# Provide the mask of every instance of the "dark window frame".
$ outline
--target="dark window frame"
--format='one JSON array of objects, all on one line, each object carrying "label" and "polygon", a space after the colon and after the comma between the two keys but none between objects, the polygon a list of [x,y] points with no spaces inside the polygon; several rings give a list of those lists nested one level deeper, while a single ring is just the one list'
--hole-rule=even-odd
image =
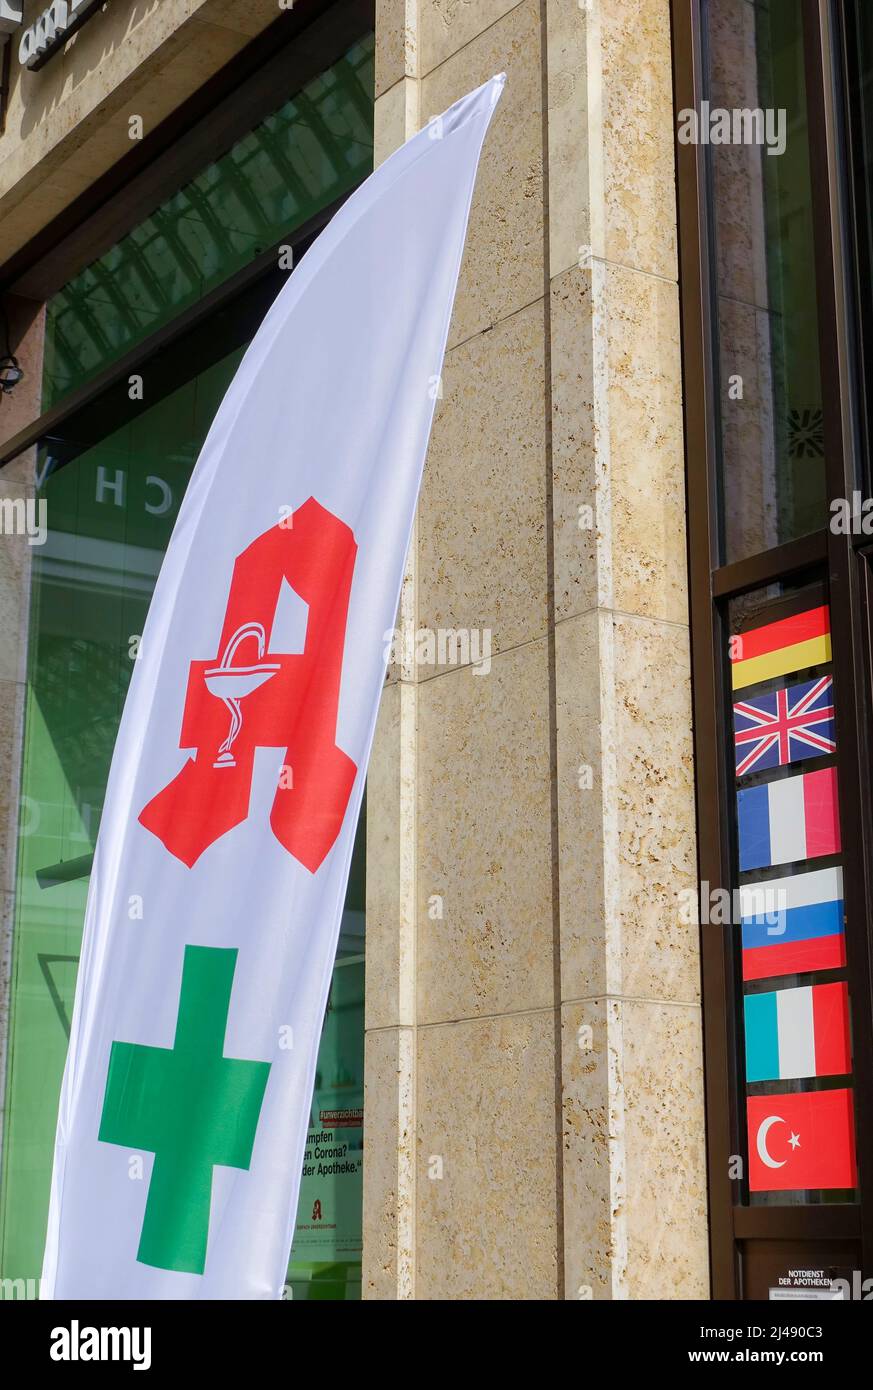
[{"label": "dark window frame", "polygon": [[[871,995],[871,905],[873,901],[873,725],[870,602],[873,595],[868,538],[832,535],[824,516],[821,531],[735,563],[720,565],[717,460],[717,365],[714,355],[714,305],[707,150],[676,142],[693,701],[699,879],[732,887],[733,771],[728,762],[727,600],[773,581],[817,570],[830,584],[849,984],[852,1005],[855,1103],[860,1187],[859,1203],[754,1206],[743,1203],[743,1184],[729,1179],[730,1156],[746,1153],[740,1086],[735,928],[702,927],[701,948],[712,1296],[721,1299],[743,1298],[745,1243],[841,1241],[856,1244],[865,1278],[873,1269],[873,999]],[[849,497],[859,482],[857,359],[852,282],[854,248],[848,242],[847,150],[843,150],[845,41],[837,8],[828,0],[801,0],[806,60],[814,229],[828,498]],[[696,106],[705,94],[701,0],[672,0],[675,111]]]}]

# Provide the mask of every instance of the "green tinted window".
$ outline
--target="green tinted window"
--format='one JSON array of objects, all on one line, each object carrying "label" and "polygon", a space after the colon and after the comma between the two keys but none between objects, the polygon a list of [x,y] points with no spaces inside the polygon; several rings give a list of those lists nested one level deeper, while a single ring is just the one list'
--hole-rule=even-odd
[{"label": "green tinted window", "polygon": [[345,56],[254,129],[55,295],[47,305],[43,409],[47,408],[174,317],[360,181],[373,169],[373,38],[359,41]]},{"label": "green tinted window", "polygon": [[114,741],[154,583],[200,443],[241,354],[235,353],[61,468],[47,447],[37,451],[38,495],[47,501],[47,543],[34,548],[15,912],[13,976],[0,1215],[4,1277],[37,1278],[41,1267],[59,1090],[67,1046],[90,869]]},{"label": "green tinted window", "polygon": [[[36,451],[37,495],[47,501],[47,539],[32,554],[28,658],[0,1198],[0,1278],[27,1281],[21,1291],[34,1297],[42,1262],[58,1101],[68,1041],[90,868],[115,738],[153,588],[190,474],[215,413],[270,296],[285,279],[275,270],[145,366],[146,400],[129,402],[125,385],[81,411]],[[314,211],[363,178],[372,168],[372,38],[291,101],[51,302],[48,315],[48,390],[58,393],[83,380]],[[363,1103],[364,903],[363,826],[359,826],[337,960],[322,1037],[289,1281],[293,1298],[360,1297]]]},{"label": "green tinted window", "polygon": [[[39,495],[47,500],[48,540],[34,548],[14,933],[13,979],[0,1203],[0,1272],[4,1278],[37,1280],[41,1269],[59,1091],[68,1041],[90,868],[115,738],[155,580],[200,446],[244,350],[239,348],[63,466],[49,447],[38,451]],[[304,1178],[290,1277],[294,1297],[357,1297],[360,1291],[362,1169],[364,841],[359,830],[329,1008],[325,1021],[310,1123],[311,1170]],[[344,1164],[334,1163],[336,1146],[345,1147]]]}]

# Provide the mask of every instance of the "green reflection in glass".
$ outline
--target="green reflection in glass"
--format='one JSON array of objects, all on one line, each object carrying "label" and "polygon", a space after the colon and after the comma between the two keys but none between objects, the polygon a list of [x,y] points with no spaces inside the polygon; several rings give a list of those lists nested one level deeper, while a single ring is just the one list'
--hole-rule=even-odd
[{"label": "green reflection in glass", "polygon": [[[37,451],[38,496],[48,502],[48,540],[33,550],[8,1053],[0,1189],[0,1277],[23,1281],[20,1296],[35,1296],[42,1262],[58,1098],[68,1041],[90,867],[114,742],[151,594],[195,459],[244,349],[239,348],[152,404],[133,406],[127,421],[88,448],[75,439],[75,419],[55,445]],[[372,167],[372,35],[253,131],[54,297],[46,312],[45,406],[88,378],[367,175]],[[362,818],[355,847],[333,990],[322,1039],[312,1121],[362,1157],[364,859]],[[298,1224],[310,1224],[316,1200],[324,1214],[316,1237],[297,1240],[288,1289],[294,1297],[351,1298],[360,1297],[360,1161],[355,1170],[318,1175],[318,1194],[304,1187]]]},{"label": "green reflection in glass", "polygon": [[3,1276],[38,1279],[41,1266],[59,1091],[69,1032],[89,874],[115,737],[152,591],[193,465],[213,414],[242,356],[240,349],[59,469],[45,447],[38,452],[39,496],[47,501],[48,535],[44,547],[34,547],[19,830],[12,991],[0,1209]]},{"label": "green reflection in glass", "polygon": [[364,1018],[363,902],[355,909],[355,886],[352,882],[346,904],[341,942],[323,1029],[312,1104],[294,1240],[288,1272],[289,1294],[295,1299],[360,1299],[363,1182]]},{"label": "green reflection in glass", "polygon": [[373,35],[355,44],[346,55],[255,128],[62,289],[47,303],[43,403],[45,410],[218,285],[368,175],[373,166]]}]

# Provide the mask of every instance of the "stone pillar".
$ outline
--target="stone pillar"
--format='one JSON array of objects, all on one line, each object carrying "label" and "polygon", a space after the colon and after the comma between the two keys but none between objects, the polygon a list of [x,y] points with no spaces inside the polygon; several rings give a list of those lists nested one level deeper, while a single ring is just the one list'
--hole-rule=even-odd
[{"label": "stone pillar", "polygon": [[[696,1297],[707,1291],[704,1131],[696,927],[680,922],[679,892],[695,883],[669,0],[475,0],[382,0],[377,15],[377,157],[497,70],[509,75],[481,163],[400,618],[434,635],[467,634],[454,659],[392,671],[385,693],[368,789],[367,1013],[364,1296],[387,1298]],[[475,643],[490,639],[490,670],[474,666]]]},{"label": "stone pillar", "polygon": [[[416,743],[417,697],[414,665],[391,665],[383,695],[368,778],[366,918],[367,922],[365,1020],[365,1143],[363,1297],[386,1299],[415,1296],[415,1079],[416,1023],[415,992],[416,883]],[[418,129],[420,84],[418,79],[417,36],[418,0],[377,0],[375,68],[374,158],[377,165]],[[397,621],[399,626],[416,625],[417,526],[410,547]]]},{"label": "stone pillar", "polygon": [[707,1291],[704,1125],[697,928],[682,921],[679,893],[696,885],[670,31],[669,0],[548,0],[549,176],[548,180],[552,454],[560,885],[565,1287],[567,1297],[622,1298],[702,1297]]}]

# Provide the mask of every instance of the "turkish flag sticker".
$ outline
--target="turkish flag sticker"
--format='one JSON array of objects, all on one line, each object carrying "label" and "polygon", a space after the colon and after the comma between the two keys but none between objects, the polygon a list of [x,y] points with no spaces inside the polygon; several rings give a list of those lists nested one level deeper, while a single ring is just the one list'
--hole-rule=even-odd
[{"label": "turkish flag sticker", "polygon": [[811,1189],[854,1189],[857,1185],[857,1175],[852,1092],[848,1089],[759,1096],[747,1098],[749,1150],[749,1186],[751,1191],[777,1191]]}]

